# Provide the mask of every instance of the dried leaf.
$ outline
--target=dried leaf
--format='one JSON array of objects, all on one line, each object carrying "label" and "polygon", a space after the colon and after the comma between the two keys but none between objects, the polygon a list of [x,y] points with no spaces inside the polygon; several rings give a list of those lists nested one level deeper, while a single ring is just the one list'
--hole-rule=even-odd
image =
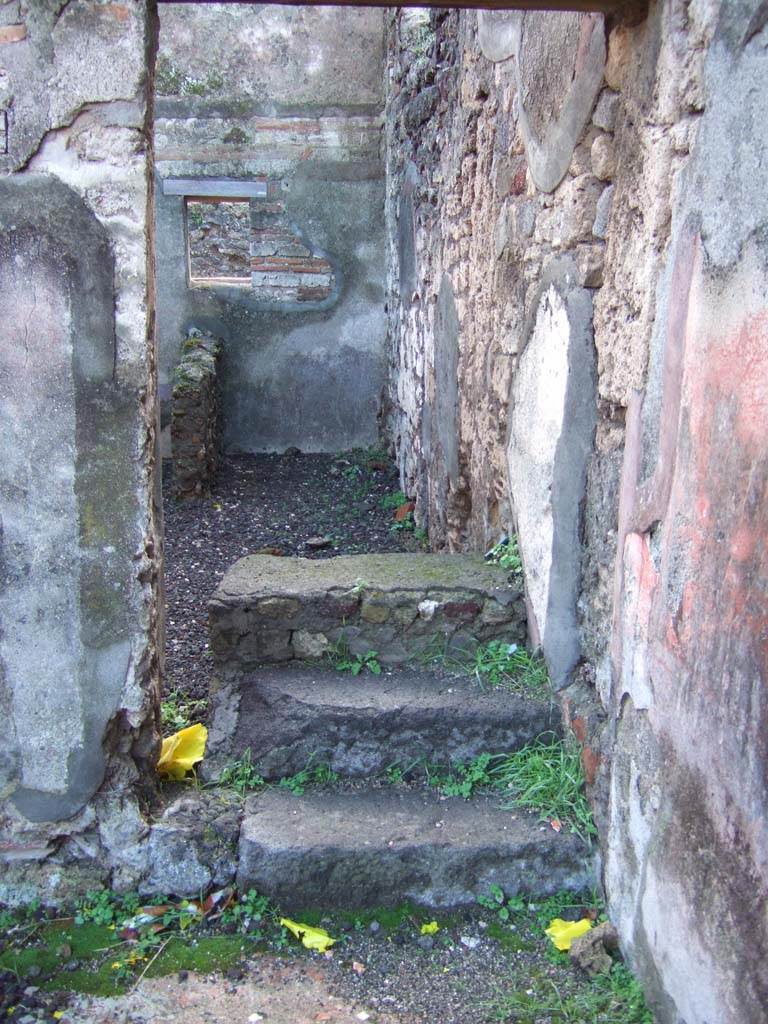
[{"label": "dried leaf", "polygon": [[287,918],[280,918],[280,924],[289,930],[306,948],[323,952],[329,949],[336,941],[323,929],[295,922]]},{"label": "dried leaf", "polygon": [[187,772],[204,757],[207,734],[207,730],[204,725],[197,723],[182,730],[163,740],[160,758],[157,765],[157,770],[160,775],[178,781],[183,780]]},{"label": "dried leaf", "polygon": [[562,828],[562,824],[560,820],[556,818],[552,818],[549,823],[552,829],[557,833],[561,832]]},{"label": "dried leaf", "polygon": [[395,511],[394,518],[396,522],[401,522],[407,519],[409,515],[413,513],[416,507],[415,502],[409,501],[399,506]]},{"label": "dried leaf", "polygon": [[357,961],[353,961],[351,965],[353,971],[359,975],[365,973],[366,969],[365,965]]},{"label": "dried leaf", "polygon": [[592,922],[585,918],[578,921],[566,921],[556,918],[551,921],[545,932],[558,950],[565,951],[569,950],[574,939],[584,934],[593,927]]}]

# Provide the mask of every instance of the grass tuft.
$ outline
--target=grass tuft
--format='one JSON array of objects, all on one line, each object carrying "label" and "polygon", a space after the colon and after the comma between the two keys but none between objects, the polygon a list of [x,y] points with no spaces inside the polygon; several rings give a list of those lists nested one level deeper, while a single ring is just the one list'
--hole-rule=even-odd
[{"label": "grass tuft", "polygon": [[586,796],[583,770],[578,750],[557,739],[548,742],[537,740],[517,752],[497,758],[489,769],[494,786],[508,792],[509,798],[503,805],[505,809],[520,808],[538,811],[543,820],[557,819],[588,843],[596,831]]}]

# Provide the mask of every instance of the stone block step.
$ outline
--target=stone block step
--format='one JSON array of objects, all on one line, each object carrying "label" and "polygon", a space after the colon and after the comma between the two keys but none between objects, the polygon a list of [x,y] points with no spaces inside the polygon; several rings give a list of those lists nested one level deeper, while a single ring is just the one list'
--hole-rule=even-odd
[{"label": "stone block step", "polygon": [[355,777],[378,774],[394,762],[406,765],[420,759],[443,765],[467,760],[484,751],[499,753],[515,751],[542,734],[560,733],[560,712],[550,700],[524,698],[502,690],[482,690],[472,677],[436,677],[428,673],[397,669],[376,676],[365,672],[355,677],[326,668],[295,663],[265,669],[217,692],[207,760],[212,768],[240,757],[247,748],[263,777],[273,779],[299,772],[313,758],[315,764],[328,763],[339,774]]},{"label": "stone block step", "polygon": [[520,589],[510,584],[507,572],[473,554],[439,555],[400,553],[345,556],[319,560],[258,555],[246,556],[229,569],[209,604],[212,648],[218,676],[222,679],[240,676],[259,665],[318,655],[330,643],[345,642],[354,654],[375,650],[384,664],[407,663],[426,648],[468,647],[497,637],[523,643],[526,636],[526,606]]},{"label": "stone block step", "polygon": [[270,790],[247,800],[240,836],[238,878],[240,892],[254,888],[270,897],[289,913],[308,908],[348,909],[396,905],[407,900],[432,908],[455,908],[472,905],[495,884],[509,894],[548,895],[563,889],[575,891],[595,884],[594,853],[576,836],[542,825],[531,815],[500,810],[496,799],[445,799],[418,791],[375,789],[355,792],[327,792],[295,797],[283,790]]}]

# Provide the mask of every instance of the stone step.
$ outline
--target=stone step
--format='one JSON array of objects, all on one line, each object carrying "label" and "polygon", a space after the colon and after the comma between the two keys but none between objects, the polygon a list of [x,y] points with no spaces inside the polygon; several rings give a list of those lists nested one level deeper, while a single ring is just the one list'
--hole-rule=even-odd
[{"label": "stone step", "polygon": [[396,669],[377,676],[365,672],[355,677],[326,668],[295,663],[266,669],[223,688],[215,695],[213,724],[209,740],[209,773],[250,749],[252,760],[264,778],[271,780],[299,772],[311,759],[315,764],[326,763],[345,776],[358,777],[380,773],[391,764],[409,765],[418,759],[441,765],[469,760],[480,752],[505,753],[517,750],[539,736],[560,732],[560,713],[551,700],[526,698],[501,690],[483,690],[472,677],[436,677],[430,673]]},{"label": "stone step", "polygon": [[326,559],[283,558],[267,555],[246,556],[229,569],[209,604],[212,649],[219,679],[240,677],[259,665],[319,655],[330,643],[344,642],[355,655],[375,650],[383,664],[406,663],[428,648],[439,650],[468,647],[497,638],[523,643],[526,636],[526,611],[522,590],[510,583],[508,572],[472,554],[440,555],[401,553],[343,556]]},{"label": "stone step", "polygon": [[442,799],[431,793],[391,788],[352,792],[326,792],[296,797],[282,790],[269,790],[247,800],[240,836],[237,884],[241,892],[253,888],[275,900],[287,913],[309,908],[348,909],[397,905],[407,900],[431,908],[456,908],[476,904],[477,896],[488,894],[491,885],[500,886],[506,894],[549,895],[561,889],[577,891],[595,883],[594,853],[574,834],[557,833],[528,814],[500,810],[498,798]]}]

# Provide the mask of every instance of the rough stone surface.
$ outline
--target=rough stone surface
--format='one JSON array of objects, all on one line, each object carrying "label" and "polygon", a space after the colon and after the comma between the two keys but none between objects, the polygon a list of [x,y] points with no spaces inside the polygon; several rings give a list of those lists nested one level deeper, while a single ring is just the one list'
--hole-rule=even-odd
[{"label": "rough stone surface", "polygon": [[593,865],[589,851],[577,837],[541,826],[533,817],[500,810],[492,800],[442,799],[414,792],[323,794],[298,798],[277,789],[247,800],[241,833],[238,878],[239,889],[256,888],[289,909],[331,906],[353,908],[397,905],[406,899],[431,908],[453,908],[475,904],[477,895],[498,884],[509,895],[520,893],[546,895],[561,889],[580,889],[593,883]]},{"label": "rough stone surface", "polygon": [[418,759],[441,765],[469,760],[481,752],[510,753],[543,734],[559,732],[559,714],[553,702],[528,700],[500,689],[484,692],[474,680],[460,677],[438,679],[428,674],[394,670],[378,676],[366,672],[356,677],[329,669],[291,666],[262,671],[241,681],[236,721],[230,717],[231,693],[225,688],[216,695],[215,709],[220,701],[228,721],[218,728],[214,709],[214,744],[209,744],[208,763],[238,759],[247,748],[262,777],[271,779],[295,774],[312,761],[328,765],[346,777],[374,775],[396,762],[406,767]]},{"label": "rough stone surface", "polygon": [[[563,77],[523,52],[522,72],[544,80],[532,114],[517,81],[514,56],[522,38],[520,13],[432,14],[433,44],[418,58],[400,17],[392,16],[389,61],[396,87],[388,101],[388,227],[394,255],[389,280],[391,386],[388,417],[406,490],[415,496],[435,548],[480,550],[514,526],[519,495],[506,466],[516,385],[547,266],[567,251],[575,260],[574,284],[595,289],[593,327],[597,361],[596,429],[582,499],[578,610],[583,662],[564,696],[566,715],[579,740],[603,841],[608,897],[623,948],[645,983],[660,1022],[752,1021],[766,1005],[764,783],[764,706],[766,666],[758,651],[763,544],[751,510],[761,507],[763,449],[750,425],[760,419],[765,339],[765,197],[763,165],[765,15],[763,3],[652,4],[644,22],[609,26],[604,88],[573,149],[563,182],[545,196],[535,173],[521,111],[542,131],[563,106]],[[451,502],[427,445],[438,348],[438,298],[448,276],[458,321],[456,441],[462,502]],[[436,83],[441,100],[417,132],[409,130],[404,109],[420,88]],[[529,596],[550,558],[542,551],[524,560]],[[540,18],[539,54],[547,51],[550,14]],[[405,228],[399,198],[411,182]],[[417,287],[403,295],[401,267]],[[565,18],[552,39],[568,38]]]},{"label": "rough stone surface", "polygon": [[218,366],[221,353],[221,342],[213,337],[194,332],[182,343],[180,360],[174,375],[171,429],[174,493],[177,498],[191,498],[208,496],[216,472],[220,443],[220,391],[218,381]]},{"label": "rough stone surface", "polygon": [[[383,99],[383,15],[381,11],[247,5],[161,5],[161,9],[159,83],[155,128],[159,375],[165,417],[179,340],[191,326],[213,334],[224,342],[221,379],[223,443],[228,451],[281,451],[294,445],[306,451],[336,451],[377,441],[377,414],[385,371],[383,168],[380,145]],[[247,202],[249,223],[235,242],[223,237],[220,225],[190,215],[183,196],[163,194],[163,181],[170,178],[217,178],[266,182],[268,196]],[[187,231],[197,249],[201,228],[211,251],[218,237],[224,254],[217,265],[231,279],[188,278]]]},{"label": "rough stone surface", "polygon": [[157,513],[153,501],[154,433],[153,349],[150,340],[150,282],[147,265],[147,77],[143,66],[152,28],[145,6],[81,3],[24,5],[18,9],[25,39],[3,48],[2,103],[7,127],[1,198],[0,277],[7,310],[0,333],[0,435],[6,452],[0,477],[0,538],[3,586],[0,602],[0,701],[5,729],[0,765],[0,856],[4,873],[4,897],[14,901],[36,890],[53,903],[102,880],[110,868],[94,830],[104,801],[97,793],[102,785],[133,805],[138,775],[154,762],[157,746],[152,693],[157,684]]},{"label": "rough stone surface", "polygon": [[[256,665],[296,658],[293,637],[299,632],[299,651],[305,650],[305,633],[325,636],[329,642],[345,644],[354,656],[376,651],[382,663],[402,663],[437,645],[440,651],[452,647],[470,650],[476,642],[497,638],[523,642],[526,634],[525,608],[521,593],[509,583],[505,572],[474,555],[440,556],[417,554],[343,556],[321,560],[255,555],[240,560],[227,573],[209,603],[211,643],[219,676],[223,679],[241,675]],[[426,612],[419,607],[426,601],[437,603]]]},{"label": "rough stone surface", "polygon": [[[396,443],[404,490],[417,498],[417,518],[427,523],[434,550],[484,550],[513,528],[516,496],[510,486],[507,457],[511,387],[530,322],[540,299],[539,287],[550,261],[569,253],[574,259],[573,283],[592,288],[601,281],[604,245],[591,233],[603,184],[592,173],[590,148],[598,130],[588,122],[599,85],[600,60],[589,49],[600,44],[599,20],[568,14],[480,12],[431,15],[431,45],[417,49],[403,18],[392,16],[388,61],[397,87],[389,93],[386,124],[388,170],[387,227],[394,256],[388,283],[390,386],[386,411],[388,427]],[[582,35],[598,77],[591,100],[581,86],[571,90],[569,73]],[[418,130],[410,127],[407,111],[415,98],[435,84],[441,97]],[[534,163],[564,161],[550,193],[537,189]],[[546,127],[554,117],[569,124],[569,137],[549,138]],[[575,96],[586,107],[578,117],[573,106]],[[519,74],[513,52],[525,58]]]},{"label": "rough stone surface", "polygon": [[219,888],[232,883],[236,870],[240,817],[239,805],[234,795],[195,793],[181,797],[165,809],[159,821],[151,826],[143,851],[146,861],[146,868],[138,887],[139,892],[146,895],[159,893],[185,897],[198,896],[212,888]]}]

